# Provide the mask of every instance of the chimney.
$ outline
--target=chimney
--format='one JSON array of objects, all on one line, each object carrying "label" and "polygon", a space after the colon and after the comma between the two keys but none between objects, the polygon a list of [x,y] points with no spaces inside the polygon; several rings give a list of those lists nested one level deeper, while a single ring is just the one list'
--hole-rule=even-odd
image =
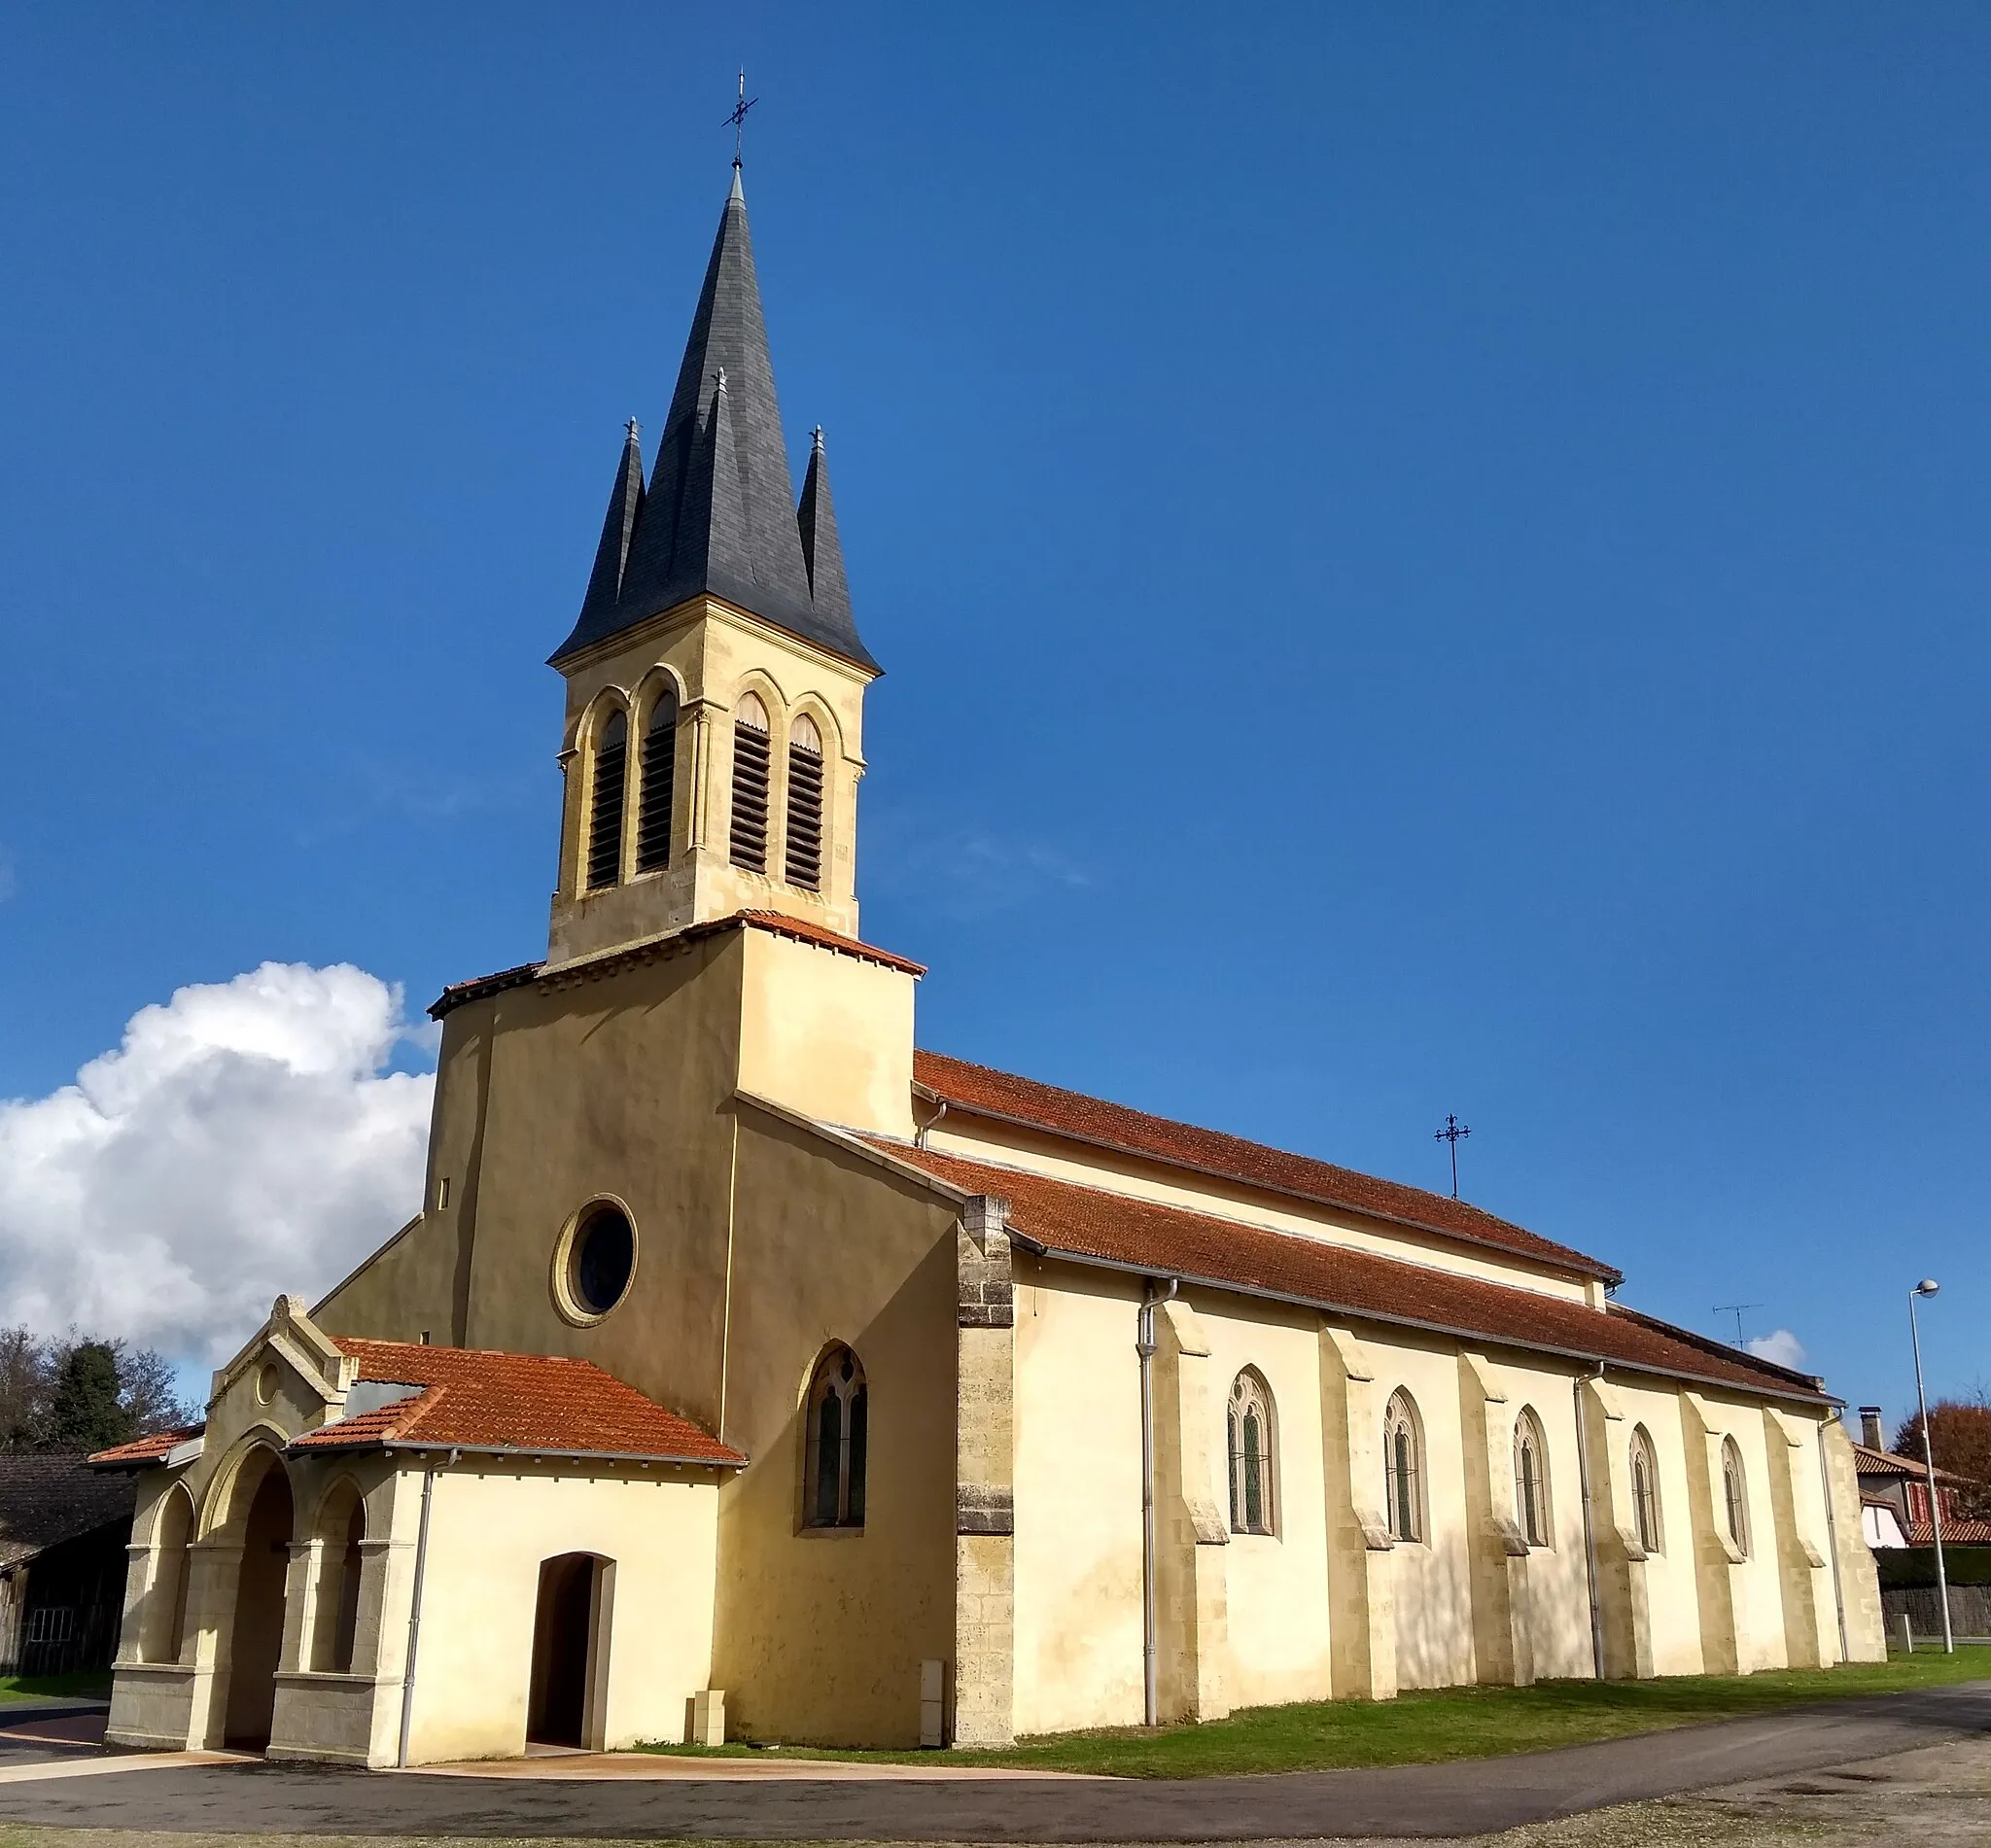
[{"label": "chimney", "polygon": [[1868,1447],[1880,1450],[1886,1449],[1882,1424],[1882,1409],[1876,1406],[1863,1406],[1858,1409],[1861,1425],[1861,1442]]}]

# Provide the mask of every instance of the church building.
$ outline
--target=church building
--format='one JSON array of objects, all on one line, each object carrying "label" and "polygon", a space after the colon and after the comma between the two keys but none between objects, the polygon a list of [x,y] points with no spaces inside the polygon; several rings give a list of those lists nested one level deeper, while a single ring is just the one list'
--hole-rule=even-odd
[{"label": "church building", "polygon": [[1613,1267],[1462,1202],[916,1048],[917,962],[863,938],[856,880],[865,695],[880,671],[856,625],[820,432],[795,496],[737,169],[653,460],[630,426],[578,618],[550,659],[565,680],[564,808],[545,958],[447,989],[422,1210],[318,1303],[286,1296],[214,1382],[204,1423],[101,1454],[138,1485],[109,1737],[135,1747],[258,1746],[273,1757],[385,1765],[661,1740],[997,1747],[1027,1733],[1215,1719],[1238,1707],[1481,1682],[1747,1672],[1883,1657],[1880,1603],[1851,1449],[1823,1382],[1651,1318],[1617,1300]]}]

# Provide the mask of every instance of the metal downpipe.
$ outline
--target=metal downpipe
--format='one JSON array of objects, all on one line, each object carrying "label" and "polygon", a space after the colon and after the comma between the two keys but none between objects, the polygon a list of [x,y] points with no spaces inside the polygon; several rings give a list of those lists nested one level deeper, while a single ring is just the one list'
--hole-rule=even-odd
[{"label": "metal downpipe", "polygon": [[[1573,1381],[1573,1406],[1576,1422],[1580,1485],[1586,1554],[1587,1578],[1594,1675],[1599,1684],[1605,1679],[1604,1644],[1589,1446],[1585,1409],[1581,1394],[1587,1376],[1577,1376]],[[1600,1382],[1604,1375],[1604,1363],[1598,1361],[1594,1377]]]},{"label": "metal downpipe", "polygon": [[[403,1673],[397,1764],[400,1769],[407,1767],[411,1734],[413,1698],[426,1564],[436,1471],[432,1468],[424,1471],[423,1485],[412,1586],[406,1654]],[[454,1463],[457,1453],[452,1449],[449,1460]]]},{"label": "metal downpipe", "polygon": [[1145,1281],[1143,1299],[1137,1314],[1136,1352],[1139,1358],[1143,1569],[1143,1653],[1144,1725],[1150,1727],[1159,1726],[1157,1562],[1157,1537],[1154,1476],[1154,1425],[1151,1364],[1156,1349],[1154,1317],[1158,1304],[1175,1298],[1180,1280],[1170,1278],[1163,1294],[1158,1278]]},{"label": "metal downpipe", "polygon": [[1827,1453],[1825,1425],[1822,1420],[1817,1427],[1818,1447],[1828,1532],[1840,1650],[1840,1662],[1850,1661],[1850,1645],[1838,1551],[1837,1526],[1834,1503],[1833,1488]]}]

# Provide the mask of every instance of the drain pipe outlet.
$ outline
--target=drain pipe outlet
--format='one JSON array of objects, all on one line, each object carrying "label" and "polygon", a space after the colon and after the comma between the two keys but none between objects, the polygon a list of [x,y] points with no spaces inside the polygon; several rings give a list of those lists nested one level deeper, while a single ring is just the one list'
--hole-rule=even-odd
[{"label": "drain pipe outlet", "polygon": [[1174,1299],[1180,1286],[1178,1280],[1170,1278],[1163,1291],[1158,1279],[1147,1280],[1137,1317],[1136,1351],[1139,1359],[1143,1570],[1143,1642],[1144,1724],[1151,1728],[1159,1725],[1158,1669],[1157,1537],[1154,1473],[1155,1452],[1152,1377],[1152,1359],[1156,1350],[1155,1312],[1160,1303]]}]

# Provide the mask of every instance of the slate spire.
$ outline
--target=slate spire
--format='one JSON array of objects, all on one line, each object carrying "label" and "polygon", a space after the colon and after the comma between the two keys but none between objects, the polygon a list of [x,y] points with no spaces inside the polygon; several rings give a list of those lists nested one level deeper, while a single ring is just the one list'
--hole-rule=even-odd
[{"label": "slate spire", "polygon": [[806,473],[798,514],[802,545],[814,605],[823,620],[855,628],[829,481],[821,427],[813,432],[811,455]]},{"label": "slate spire", "polygon": [[[612,604],[597,601],[600,559],[578,620],[553,662],[703,592],[717,596],[868,669],[878,667],[856,634],[831,519],[824,552],[816,500],[827,510],[826,482],[798,517],[780,417],[740,174],[736,168],[710,259],[646,493],[641,497]],[[812,587],[812,559],[819,559],[820,589]]]},{"label": "slate spire", "polygon": [[628,421],[625,440],[579,621],[584,625],[595,619],[611,619],[619,598],[629,553],[646,496],[639,427],[634,417]]}]

